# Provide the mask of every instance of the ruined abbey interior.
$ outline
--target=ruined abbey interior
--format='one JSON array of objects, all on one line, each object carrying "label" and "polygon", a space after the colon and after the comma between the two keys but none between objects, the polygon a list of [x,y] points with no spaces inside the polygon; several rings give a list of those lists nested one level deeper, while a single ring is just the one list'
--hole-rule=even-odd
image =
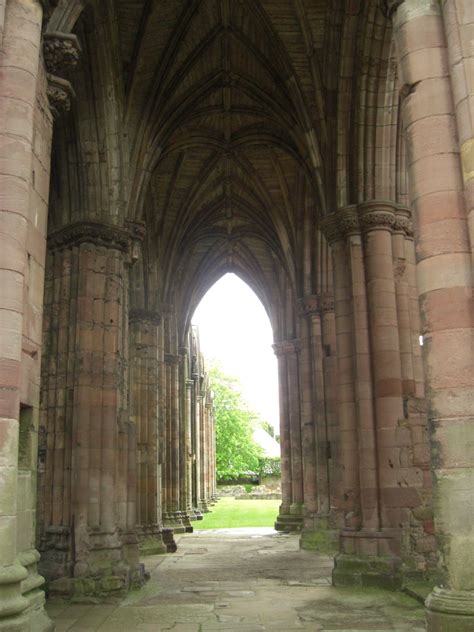
[{"label": "ruined abbey interior", "polygon": [[469,0],[0,0],[0,631],[53,630],[44,609],[44,581],[51,595],[103,597],[144,583],[140,553],[174,549],[173,534],[189,530],[215,496],[215,455],[212,398],[197,338],[190,325],[193,312],[206,291],[226,272],[235,272],[256,292],[270,317],[278,361],[282,462],[282,501],[275,529],[299,532],[302,549],[334,549],[333,585],[382,586],[396,591],[408,577],[432,577],[434,587],[425,602],[428,631],[466,632],[474,630],[474,425],[472,276],[474,163],[474,4]]}]

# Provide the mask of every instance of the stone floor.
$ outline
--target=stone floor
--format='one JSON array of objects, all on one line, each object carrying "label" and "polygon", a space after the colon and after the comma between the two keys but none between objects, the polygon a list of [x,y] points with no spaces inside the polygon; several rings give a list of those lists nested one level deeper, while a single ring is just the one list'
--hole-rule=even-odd
[{"label": "stone floor", "polygon": [[330,571],[333,563],[329,557],[299,550],[297,536],[276,533],[269,529],[234,529],[199,532],[181,537],[177,554],[146,558],[146,565],[151,575],[150,582],[140,591],[133,592],[118,605],[69,605],[55,601],[48,602],[48,611],[56,623],[56,632],[122,632],[209,632],[223,630],[228,632],[293,631],[385,631],[389,630],[419,632],[424,630],[424,614],[421,605],[406,595],[373,589],[337,589],[330,586]]}]

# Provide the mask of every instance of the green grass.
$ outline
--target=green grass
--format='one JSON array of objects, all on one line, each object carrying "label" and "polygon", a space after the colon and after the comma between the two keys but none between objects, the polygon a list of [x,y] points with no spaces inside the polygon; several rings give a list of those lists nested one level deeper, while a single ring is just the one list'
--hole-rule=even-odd
[{"label": "green grass", "polygon": [[212,512],[205,514],[202,521],[193,521],[193,527],[197,530],[243,527],[273,527],[281,501],[277,499],[265,500],[235,500],[234,498],[222,497],[212,508]]}]

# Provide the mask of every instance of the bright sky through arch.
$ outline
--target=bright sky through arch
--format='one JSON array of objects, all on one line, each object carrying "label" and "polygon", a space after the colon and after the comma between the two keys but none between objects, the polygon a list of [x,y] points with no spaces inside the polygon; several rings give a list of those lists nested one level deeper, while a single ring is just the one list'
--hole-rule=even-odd
[{"label": "bright sky through arch", "polygon": [[192,320],[193,324],[199,327],[201,347],[206,359],[214,358],[221,364],[225,373],[238,378],[242,386],[242,392],[251,409],[257,412],[279,431],[278,382],[277,360],[272,349],[273,338],[270,322],[262,304],[250,287],[234,274],[226,274],[211,287],[198,306]]}]

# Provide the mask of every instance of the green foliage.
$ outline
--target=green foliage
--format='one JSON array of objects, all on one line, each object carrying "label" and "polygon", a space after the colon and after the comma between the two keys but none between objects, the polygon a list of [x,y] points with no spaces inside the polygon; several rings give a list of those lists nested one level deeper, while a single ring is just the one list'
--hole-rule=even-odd
[{"label": "green foliage", "polygon": [[280,457],[261,457],[259,460],[259,470],[258,468],[260,478],[269,476],[276,477],[281,477],[281,461]]},{"label": "green foliage", "polygon": [[271,437],[275,438],[275,432],[274,428],[269,422],[263,420],[259,422],[261,426]]},{"label": "green foliage", "polygon": [[209,370],[216,422],[216,446],[217,480],[237,479],[250,471],[257,472],[259,459],[263,454],[262,449],[255,442],[253,438],[253,432],[259,417],[254,413],[249,411],[240,391],[238,381],[234,378],[227,376],[219,368],[215,367]]}]

